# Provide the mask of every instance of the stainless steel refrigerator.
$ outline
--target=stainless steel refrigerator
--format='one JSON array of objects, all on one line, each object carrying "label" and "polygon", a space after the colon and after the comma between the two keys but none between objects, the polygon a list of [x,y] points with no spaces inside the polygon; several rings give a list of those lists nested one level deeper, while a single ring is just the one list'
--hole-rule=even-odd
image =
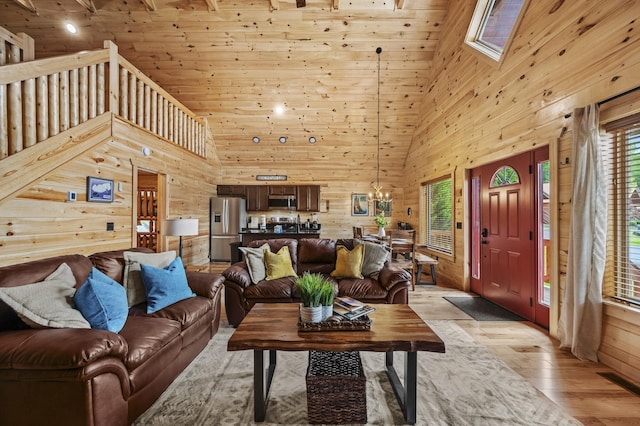
[{"label": "stainless steel refrigerator", "polygon": [[247,220],[246,205],[246,200],[241,198],[229,197],[215,197],[210,199],[210,248],[209,257],[211,261],[231,261],[231,244],[241,242],[241,237],[240,233],[243,227],[246,227]]}]

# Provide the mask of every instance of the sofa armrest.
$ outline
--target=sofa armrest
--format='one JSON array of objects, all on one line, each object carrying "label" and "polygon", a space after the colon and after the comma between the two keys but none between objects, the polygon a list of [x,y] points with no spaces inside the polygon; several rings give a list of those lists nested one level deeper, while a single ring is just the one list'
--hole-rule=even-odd
[{"label": "sofa armrest", "polygon": [[224,279],[223,275],[212,273],[191,271],[187,271],[187,276],[188,284],[192,291],[199,296],[206,297],[210,299],[214,299],[216,295],[220,290]]},{"label": "sofa armrest", "polygon": [[223,276],[229,281],[233,282],[243,289],[247,288],[252,284],[250,275],[248,270],[244,261],[242,261],[232,265],[223,272]]},{"label": "sofa armrest", "polygon": [[380,271],[379,275],[378,280],[380,284],[384,289],[388,291],[398,284],[398,283],[405,282],[407,287],[410,287],[411,283],[411,276],[409,272],[404,269],[397,267],[397,266],[386,263],[382,270]]},{"label": "sofa armrest", "polygon": [[0,333],[0,369],[39,370],[65,370],[85,367],[100,359],[108,357],[123,360],[128,352],[127,342],[119,335],[105,330],[62,328],[64,329],[32,329]]}]

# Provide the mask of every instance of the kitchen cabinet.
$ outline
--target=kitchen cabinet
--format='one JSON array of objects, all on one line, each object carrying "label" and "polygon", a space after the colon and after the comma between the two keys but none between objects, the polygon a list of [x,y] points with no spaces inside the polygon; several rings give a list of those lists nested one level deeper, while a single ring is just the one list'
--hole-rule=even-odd
[{"label": "kitchen cabinet", "polygon": [[269,187],[261,185],[249,185],[245,187],[246,201],[247,199],[246,207],[248,212],[253,211],[264,211],[268,210]]},{"label": "kitchen cabinet", "polygon": [[272,195],[288,195],[295,196],[297,187],[292,185],[273,185],[269,186],[269,194]]},{"label": "kitchen cabinet", "polygon": [[308,212],[319,212],[320,208],[320,186],[314,185],[306,185],[302,186],[297,186],[297,211]]},{"label": "kitchen cabinet", "polygon": [[245,185],[217,185],[217,195],[220,196],[241,196],[241,197],[245,196]]}]

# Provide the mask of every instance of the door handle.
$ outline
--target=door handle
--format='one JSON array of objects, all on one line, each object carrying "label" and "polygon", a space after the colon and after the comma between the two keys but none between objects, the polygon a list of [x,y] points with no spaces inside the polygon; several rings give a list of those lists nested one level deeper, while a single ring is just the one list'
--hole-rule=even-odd
[{"label": "door handle", "polygon": [[486,244],[484,245],[488,244],[488,241],[487,240],[481,240],[481,244]]},{"label": "door handle", "polygon": [[486,228],[482,228],[481,235],[484,239],[485,238],[488,236],[488,229]]}]

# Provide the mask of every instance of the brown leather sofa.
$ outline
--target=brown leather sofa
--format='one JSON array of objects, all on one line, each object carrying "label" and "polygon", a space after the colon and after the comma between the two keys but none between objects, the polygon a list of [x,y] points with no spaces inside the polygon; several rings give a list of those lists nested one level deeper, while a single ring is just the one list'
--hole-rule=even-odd
[{"label": "brown leather sofa", "polygon": [[[245,260],[232,265],[223,272],[225,289],[225,311],[230,324],[237,327],[255,303],[272,303],[299,302],[299,295],[290,277],[260,282],[253,285]],[[393,303],[404,304],[408,303],[408,293],[411,283],[411,278],[408,272],[386,262],[377,279],[369,278],[360,279],[354,278],[331,279],[337,284],[338,296],[349,296],[367,303]],[[283,238],[252,241],[247,247],[259,247],[268,242],[271,252],[277,252],[283,245],[288,247],[295,273],[299,275],[306,271],[313,273],[317,272],[327,276],[335,269],[337,245],[342,245],[351,250],[354,246],[354,239],[340,239],[336,241],[329,239],[292,239]]]},{"label": "brown leather sofa", "polygon": [[[201,351],[218,330],[220,319],[220,301],[223,277],[218,274],[187,272],[188,284],[196,296],[176,303],[147,316],[144,304],[131,307],[124,327],[118,334],[103,330],[62,328],[32,329],[25,325],[10,307],[0,300],[0,424],[13,425],[126,425],[131,423],[151,405],[177,376]],[[123,250],[84,255],[64,255],[0,268],[0,286],[7,287],[39,282],[53,272],[61,263],[67,263],[73,271],[77,288],[83,284],[93,265],[109,276],[122,284],[124,268]],[[138,251],[151,252],[147,249],[128,249]]]}]

